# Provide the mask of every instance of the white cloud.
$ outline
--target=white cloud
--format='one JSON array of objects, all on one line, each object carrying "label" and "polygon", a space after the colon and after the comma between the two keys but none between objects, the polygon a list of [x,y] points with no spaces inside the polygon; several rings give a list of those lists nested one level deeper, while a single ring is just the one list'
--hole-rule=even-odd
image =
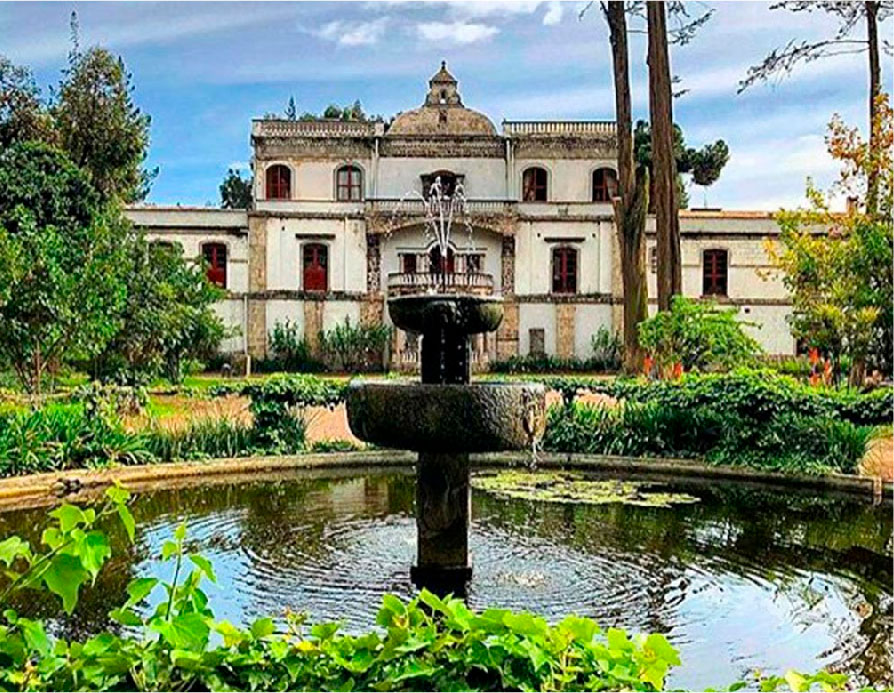
[{"label": "white cloud", "polygon": [[543,24],[548,26],[555,25],[560,23],[563,15],[563,8],[561,2],[549,2],[548,8],[543,18]]},{"label": "white cloud", "polygon": [[421,23],[416,26],[416,30],[420,38],[429,41],[453,42],[461,44],[468,44],[489,39],[500,31],[496,27],[478,23],[470,23],[458,21],[453,23],[441,22],[435,22]]},{"label": "white cloud", "polygon": [[371,45],[376,43],[383,37],[388,20],[387,16],[372,21],[361,23],[350,23],[336,20],[327,23],[314,33],[322,38],[336,42],[340,45],[349,46]]},{"label": "white cloud", "polygon": [[[133,46],[157,44],[172,44],[182,39],[225,32],[278,21],[294,14],[294,9],[287,7],[268,6],[246,10],[244,6],[235,5],[210,13],[199,7],[178,7],[176,12],[158,12],[147,17],[143,7],[117,6],[115,13],[94,18],[87,12],[81,18],[81,45],[87,47],[98,44],[117,49]],[[23,33],[19,42],[14,42],[5,49],[19,63],[41,64],[64,57],[70,49],[69,33],[58,26],[51,24],[42,34],[33,27]]]},{"label": "white cloud", "polygon": [[542,3],[538,1],[498,0],[490,1],[465,1],[451,2],[447,4],[451,15],[462,18],[481,18],[502,15],[525,14],[533,13]]}]

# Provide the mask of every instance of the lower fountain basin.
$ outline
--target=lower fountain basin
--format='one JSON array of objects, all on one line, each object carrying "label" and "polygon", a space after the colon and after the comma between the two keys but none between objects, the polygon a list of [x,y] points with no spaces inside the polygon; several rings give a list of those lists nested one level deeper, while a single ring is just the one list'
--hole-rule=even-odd
[{"label": "lower fountain basin", "polygon": [[346,396],[349,427],[358,438],[380,446],[424,452],[456,453],[530,449],[544,434],[546,415],[546,390],[543,385],[531,383],[481,383],[465,385],[436,385],[405,381],[362,381],[350,384]]},{"label": "lower fountain basin", "polygon": [[466,294],[417,294],[390,298],[388,302],[389,314],[394,325],[401,329],[416,332],[424,332],[434,316],[444,321],[459,332],[468,335],[495,331],[503,319],[502,298],[492,296],[478,296]]}]

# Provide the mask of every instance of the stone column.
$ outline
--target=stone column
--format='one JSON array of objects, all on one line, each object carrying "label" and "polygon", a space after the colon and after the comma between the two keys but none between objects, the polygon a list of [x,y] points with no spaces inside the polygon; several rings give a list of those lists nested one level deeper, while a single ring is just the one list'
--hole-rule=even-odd
[{"label": "stone column", "polygon": [[248,288],[249,294],[247,310],[247,339],[248,351],[252,358],[265,358],[267,350],[266,300],[263,295],[267,288],[266,258],[267,246],[267,230],[265,217],[253,215],[249,213],[249,276]]},{"label": "stone column", "polygon": [[574,356],[575,346],[575,339],[576,305],[573,303],[559,303],[555,305],[556,315],[556,349],[557,355],[561,358],[570,358]]},{"label": "stone column", "polygon": [[314,297],[305,297],[303,302],[304,318],[304,335],[310,350],[313,355],[319,355],[319,335],[323,328],[323,317],[324,303],[325,299]]},{"label": "stone column", "polygon": [[496,346],[497,358],[501,360],[518,355],[519,333],[519,306],[515,298],[515,235],[504,235],[502,239],[501,264],[501,278],[504,303],[504,316],[496,335]]},{"label": "stone column", "polygon": [[414,584],[440,594],[463,595],[472,572],[469,559],[468,540],[471,512],[471,500],[469,480],[469,455],[465,453],[451,454],[420,452],[417,468],[416,498],[417,561],[410,571]]}]

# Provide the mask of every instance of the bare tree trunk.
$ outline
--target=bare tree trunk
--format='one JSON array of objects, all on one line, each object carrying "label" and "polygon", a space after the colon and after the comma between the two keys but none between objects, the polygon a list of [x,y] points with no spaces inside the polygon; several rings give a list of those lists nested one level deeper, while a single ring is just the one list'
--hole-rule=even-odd
[{"label": "bare tree trunk", "polygon": [[673,124],[671,79],[668,50],[665,10],[664,3],[656,0],[648,0],[647,5],[648,38],[649,94],[652,153],[652,169],[654,177],[654,204],[656,220],[658,306],[660,310],[668,310],[673,296],[682,292],[680,236],[678,213],[678,195],[676,187],[677,172],[673,148]]},{"label": "bare tree trunk", "polygon": [[628,372],[640,371],[644,354],[639,344],[638,324],[647,318],[647,287],[645,265],[645,226],[648,188],[647,169],[637,170],[634,163],[632,113],[628,58],[627,31],[624,1],[611,0],[604,9],[609,27],[613,61],[613,71],[616,107],[616,123],[618,178],[618,196],[613,201],[616,230],[619,245],[624,302],[623,311],[624,369]]},{"label": "bare tree trunk", "polygon": [[[877,101],[881,91],[881,74],[877,23],[878,1],[867,1],[865,5],[867,28],[869,67],[869,139],[870,153],[874,154],[878,146]],[[874,165],[869,170],[866,210],[868,215],[874,215],[877,210],[878,184],[878,173]]]}]

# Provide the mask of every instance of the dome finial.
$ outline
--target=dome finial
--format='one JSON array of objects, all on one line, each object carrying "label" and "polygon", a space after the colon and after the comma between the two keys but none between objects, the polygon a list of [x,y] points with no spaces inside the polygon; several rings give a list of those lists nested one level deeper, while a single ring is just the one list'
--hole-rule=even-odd
[{"label": "dome finial", "polygon": [[442,59],[441,64],[441,68],[442,70],[446,70],[446,60]]}]

